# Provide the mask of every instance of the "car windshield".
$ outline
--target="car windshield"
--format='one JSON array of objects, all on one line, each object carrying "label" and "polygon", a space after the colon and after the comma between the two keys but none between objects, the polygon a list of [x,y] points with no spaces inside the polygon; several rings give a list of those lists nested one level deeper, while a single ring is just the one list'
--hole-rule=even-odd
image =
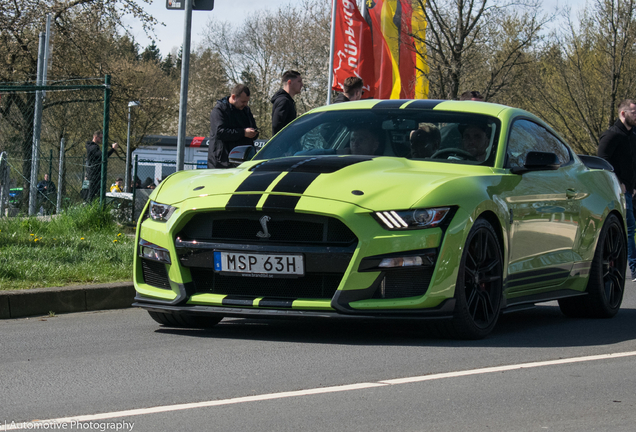
[{"label": "car windshield", "polygon": [[293,156],[322,155],[345,155],[350,154],[395,157],[443,162],[493,166],[494,162],[499,130],[499,122],[496,118],[472,113],[441,112],[430,110],[389,110],[357,109],[322,112],[308,114],[298,119],[267,143],[254,159],[261,160]]}]

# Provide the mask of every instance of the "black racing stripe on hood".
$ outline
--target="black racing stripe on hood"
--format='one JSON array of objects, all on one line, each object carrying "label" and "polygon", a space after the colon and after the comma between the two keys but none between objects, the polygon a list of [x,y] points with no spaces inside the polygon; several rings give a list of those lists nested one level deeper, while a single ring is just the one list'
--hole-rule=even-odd
[{"label": "black racing stripe on hood", "polygon": [[252,172],[238,187],[235,192],[244,192],[257,191],[255,192],[265,191],[273,181],[277,178],[280,173],[274,172]]},{"label": "black racing stripe on hood", "polygon": [[372,109],[374,110],[379,109],[395,109],[399,108],[404,104],[410,101],[408,100],[396,99],[398,100],[385,100],[374,105]]},{"label": "black racing stripe on hood", "polygon": [[294,210],[300,199],[300,196],[278,195],[269,195],[263,205],[263,211],[269,210],[288,211],[294,211]]},{"label": "black racing stripe on hood", "polygon": [[323,174],[332,173],[339,170],[354,164],[374,159],[374,156],[354,155],[346,156],[318,156],[303,158],[294,157],[277,159],[266,161],[253,167],[252,170],[256,172],[267,171],[280,173],[285,171],[292,172],[302,172]]},{"label": "black racing stripe on hood", "polygon": [[321,173],[307,172],[290,172],[281,179],[272,190],[272,192],[283,192],[288,193],[303,194],[308,187]]},{"label": "black racing stripe on hood", "polygon": [[420,100],[416,100],[409,104],[405,109],[433,109],[439,104],[445,101],[441,100],[432,100],[422,99]]},{"label": "black racing stripe on hood", "polygon": [[263,194],[241,194],[239,195],[233,195],[229,200],[225,208],[227,210],[256,210],[256,206]]},{"label": "black racing stripe on hood", "polygon": [[266,307],[287,308],[292,308],[293,300],[284,300],[276,298],[264,298],[259,301],[258,306],[261,307]]}]

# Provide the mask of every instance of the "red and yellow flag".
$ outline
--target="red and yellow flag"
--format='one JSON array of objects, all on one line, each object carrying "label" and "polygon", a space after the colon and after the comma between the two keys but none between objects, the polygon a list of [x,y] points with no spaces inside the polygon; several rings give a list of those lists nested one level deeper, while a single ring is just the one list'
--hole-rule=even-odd
[{"label": "red and yellow flag", "polygon": [[373,48],[370,29],[357,7],[355,0],[334,0],[335,9],[333,63],[333,83],[332,90],[343,92],[342,85],[345,79],[352,76],[363,78],[365,97],[374,97],[374,63]]},{"label": "red and yellow flag", "polygon": [[[363,15],[370,28],[373,42],[375,82],[376,92],[375,97],[380,99],[421,98],[426,98],[428,94],[428,82],[425,77],[425,72],[428,72],[424,57],[416,54],[416,48],[423,54],[425,48],[423,43],[426,26],[426,21],[421,10],[414,11],[410,0],[365,0],[364,4]],[[419,36],[414,39],[413,34]]]},{"label": "red and yellow flag", "polygon": [[363,79],[365,96],[381,99],[422,99],[428,97],[428,82],[426,78],[428,71],[425,54],[426,50],[424,42],[426,23],[422,8],[413,9],[411,0],[365,0],[362,15],[358,9],[355,0],[334,0],[334,17],[333,82],[332,89],[342,92],[342,84],[347,77],[357,76]]}]

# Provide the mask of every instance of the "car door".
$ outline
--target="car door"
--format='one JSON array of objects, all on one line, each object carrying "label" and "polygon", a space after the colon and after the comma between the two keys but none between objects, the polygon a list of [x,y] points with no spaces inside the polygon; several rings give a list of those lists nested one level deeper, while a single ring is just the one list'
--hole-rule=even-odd
[{"label": "car door", "polygon": [[557,154],[561,165],[560,169],[528,172],[520,175],[505,198],[509,208],[511,222],[508,255],[508,292],[526,291],[539,287],[560,285],[568,278],[574,261],[573,247],[577,237],[579,225],[580,195],[573,171],[576,169],[570,150],[560,140],[544,127],[528,119],[518,119],[512,125],[508,140],[506,168],[523,167],[528,152],[533,151],[551,152]]}]

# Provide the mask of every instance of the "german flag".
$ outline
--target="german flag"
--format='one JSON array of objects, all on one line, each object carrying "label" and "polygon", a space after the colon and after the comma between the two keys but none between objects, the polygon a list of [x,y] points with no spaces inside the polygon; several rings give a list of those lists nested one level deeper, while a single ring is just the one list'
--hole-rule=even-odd
[{"label": "german flag", "polygon": [[[426,26],[426,21],[421,10],[414,11],[410,0],[364,0],[363,15],[370,28],[373,41],[375,84],[375,97],[379,99],[397,99],[428,98],[428,82],[425,77],[428,71],[424,55],[417,55],[416,48],[421,54],[425,54],[425,47],[423,43]],[[413,34],[419,36],[414,39]]]}]

